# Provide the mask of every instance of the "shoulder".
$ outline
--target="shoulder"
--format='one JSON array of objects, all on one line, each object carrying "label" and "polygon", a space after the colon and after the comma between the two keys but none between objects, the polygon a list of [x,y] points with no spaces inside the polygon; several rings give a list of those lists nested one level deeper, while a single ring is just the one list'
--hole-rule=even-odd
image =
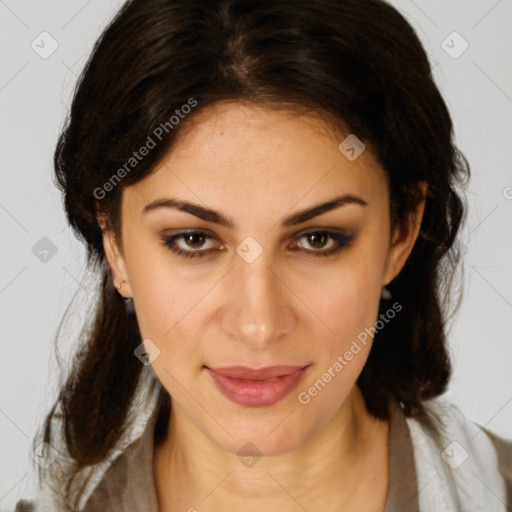
[{"label": "shoulder", "polygon": [[512,440],[503,438],[484,428],[482,429],[492,442],[497,454],[498,464],[498,469],[505,483],[508,507],[512,510]]},{"label": "shoulder", "polygon": [[417,419],[408,418],[407,422],[412,438],[416,468],[419,475],[419,488],[425,484],[432,492],[424,492],[427,503],[437,503],[441,500],[458,510],[506,511],[512,504],[512,440],[503,438],[491,432],[477,422],[469,418],[455,405],[444,399],[438,398],[425,402],[428,417],[431,421],[431,426]]},{"label": "shoulder", "polygon": [[[101,505],[90,510],[113,510],[113,506],[105,505],[105,499],[117,499],[117,491],[121,492],[125,488],[131,488],[133,474],[138,474],[142,480],[141,460],[143,455],[146,462],[145,468],[151,470],[152,440],[154,426],[159,410],[157,406],[161,388],[150,367],[144,367],[136,393],[131,403],[126,422],[127,428],[104,460],[92,466],[86,466],[78,470],[72,480],[68,477],[76,471],[76,461],[71,457],[67,446],[64,429],[64,420],[60,403],[53,409],[47,445],[53,449],[47,449],[44,454],[45,469],[38,475],[39,485],[35,498],[18,500],[14,512],[63,512],[71,509],[84,510],[88,502],[94,504],[101,501]],[[0,508],[0,512],[12,512],[4,510]]]}]

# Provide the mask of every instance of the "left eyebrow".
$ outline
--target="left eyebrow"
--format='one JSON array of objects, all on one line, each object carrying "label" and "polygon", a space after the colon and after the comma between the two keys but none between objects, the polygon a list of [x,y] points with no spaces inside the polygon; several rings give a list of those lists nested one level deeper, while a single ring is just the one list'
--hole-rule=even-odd
[{"label": "left eyebrow", "polygon": [[369,205],[366,201],[359,197],[352,194],[345,194],[307,209],[302,210],[284,218],[280,224],[284,227],[298,225],[324,213],[349,204],[356,204],[364,207]]},{"label": "left eyebrow", "polygon": [[[150,203],[143,208],[143,213],[162,208],[174,208],[191,214],[205,221],[221,225],[230,228],[236,227],[233,220],[218,211],[200,206],[194,203],[182,200],[167,198],[161,198]],[[281,222],[281,226],[286,227],[298,225],[324,213],[349,204],[356,204],[364,207],[368,205],[366,201],[359,197],[352,194],[344,194],[309,208],[294,213],[284,218]]]}]

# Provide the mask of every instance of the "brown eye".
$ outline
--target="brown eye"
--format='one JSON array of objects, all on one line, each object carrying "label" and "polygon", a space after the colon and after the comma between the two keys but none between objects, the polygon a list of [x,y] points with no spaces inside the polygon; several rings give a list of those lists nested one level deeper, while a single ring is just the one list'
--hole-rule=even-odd
[{"label": "brown eye", "polygon": [[181,256],[189,258],[199,256],[203,256],[210,251],[211,247],[204,247],[206,242],[213,241],[213,238],[207,233],[199,231],[190,231],[171,236],[162,236],[162,242],[173,252]]},{"label": "brown eye", "polygon": [[313,249],[309,249],[303,245],[305,244],[299,244],[300,248],[314,256],[327,256],[335,254],[342,250],[344,248],[348,247],[355,238],[355,234],[348,235],[336,232],[328,231],[311,231],[300,236],[295,240],[300,240],[305,239],[307,245]]},{"label": "brown eye", "polygon": [[316,249],[320,249],[325,248],[324,246],[330,237],[324,232],[313,232],[306,235],[307,241],[310,246]]},{"label": "brown eye", "polygon": [[204,245],[204,241],[208,238],[202,233],[196,232],[185,235],[182,240],[190,247],[194,249],[199,249]]},{"label": "brown eye", "polygon": [[[296,241],[306,239],[306,247],[303,243],[299,244],[295,243],[301,251],[313,256],[328,256],[333,255],[349,245],[355,238],[354,234],[349,235],[331,231],[319,230],[306,233],[297,238]],[[214,245],[212,236],[205,232],[197,231],[191,231],[189,232],[184,232],[171,236],[161,236],[162,242],[173,252],[180,256],[188,258],[192,258],[197,256],[201,257],[207,254],[212,250]],[[205,246],[210,240],[210,248]]]}]

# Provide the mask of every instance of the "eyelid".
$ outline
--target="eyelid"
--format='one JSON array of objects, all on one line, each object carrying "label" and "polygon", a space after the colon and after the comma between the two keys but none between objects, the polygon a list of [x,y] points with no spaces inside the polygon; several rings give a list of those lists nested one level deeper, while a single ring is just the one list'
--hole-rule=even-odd
[{"label": "eyelid", "polygon": [[293,242],[297,243],[302,238],[310,234],[322,233],[327,235],[327,237],[334,241],[334,247],[328,248],[327,249],[313,250],[303,249],[298,251],[314,257],[321,256],[328,256],[336,254],[345,248],[348,248],[352,242],[356,239],[356,233],[350,233],[334,229],[322,228],[309,229],[293,238]]},{"label": "eyelid", "polygon": [[[334,248],[323,249],[319,250],[310,250],[299,247],[297,251],[311,257],[328,256],[333,256],[349,246],[357,236],[356,233],[337,228],[313,227],[309,227],[292,236],[290,241],[296,245],[300,239],[310,234],[314,234],[323,233],[335,243]],[[218,251],[223,249],[223,243],[220,248],[198,249],[183,249],[176,245],[176,240],[183,240],[185,236],[192,234],[197,234],[204,235],[207,240],[218,240],[217,236],[213,235],[207,229],[193,228],[194,229],[183,230],[173,234],[168,234],[162,233],[160,237],[164,246],[174,253],[178,256],[188,258],[201,257],[210,255],[212,251]]]},{"label": "eyelid", "polygon": [[340,228],[321,226],[309,226],[301,230],[291,236],[291,239],[299,238],[307,234],[312,233],[323,232],[336,234],[343,235],[348,237],[354,234],[354,230]]},{"label": "eyelid", "polygon": [[[347,238],[353,238],[355,235],[355,231],[347,229],[331,227],[312,226],[304,228],[293,234],[284,236],[282,240],[283,241],[287,239],[295,240],[311,233],[324,232],[330,234],[338,234]],[[183,235],[184,236],[188,234],[205,234],[210,239],[218,241],[218,236],[207,228],[202,228],[195,227],[187,229],[169,230],[161,231],[160,238],[163,240],[167,240],[173,238],[178,238]],[[221,242],[217,242],[222,246],[225,245]]]},{"label": "eyelid", "polygon": [[[194,228],[195,229],[183,230],[179,231],[175,233],[169,234],[163,233],[160,237],[163,242],[168,243],[174,241],[184,240],[187,235],[196,235],[194,234],[203,235],[209,241],[215,241],[221,248],[225,246],[219,241],[217,236],[213,234],[206,229],[202,229]],[[212,248],[208,249],[199,249],[195,251],[190,248],[190,252],[194,252],[198,253],[202,251],[205,253],[214,249]]]}]

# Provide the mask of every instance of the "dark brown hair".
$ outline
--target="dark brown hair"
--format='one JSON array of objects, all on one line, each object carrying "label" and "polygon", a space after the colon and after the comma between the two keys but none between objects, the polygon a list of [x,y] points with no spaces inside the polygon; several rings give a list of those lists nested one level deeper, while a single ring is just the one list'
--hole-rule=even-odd
[{"label": "dark brown hair", "polygon": [[[120,234],[120,201],[123,188],[147,177],[175,143],[188,121],[208,106],[226,99],[319,114],[353,133],[370,146],[388,176],[392,225],[403,224],[421,199],[415,186],[421,181],[429,183],[420,234],[403,270],[387,287],[404,309],[376,335],[370,356],[358,380],[371,414],[385,419],[389,398],[399,400],[407,416],[421,417],[425,412],[423,402],[444,392],[451,372],[445,344],[445,328],[452,304],[448,299],[460,257],[455,240],[465,212],[459,189],[469,175],[467,162],[454,145],[450,114],[434,82],[427,56],[412,27],[392,6],[377,0],[128,0],[102,34],[80,76],[65,127],[60,135],[54,158],[56,179],[63,194],[67,218],[77,236],[85,243],[90,270],[101,273],[100,296],[90,322],[84,325],[75,362],[56,402],[62,406],[67,447],[78,469],[105,459],[126,427],[126,414],[143,367],[132,351],[142,342],[133,308],[127,308],[114,288],[104,253],[98,215],[104,214],[115,234]],[[167,128],[151,151],[127,170],[126,162],[164,123]],[[170,396],[162,390],[160,428],[163,432],[169,415]],[[197,104],[178,124],[169,121],[192,98]],[[116,186],[103,187],[122,166],[126,171]],[[48,441],[52,410],[45,420],[44,437]],[[382,300],[381,313],[388,306]]]}]

